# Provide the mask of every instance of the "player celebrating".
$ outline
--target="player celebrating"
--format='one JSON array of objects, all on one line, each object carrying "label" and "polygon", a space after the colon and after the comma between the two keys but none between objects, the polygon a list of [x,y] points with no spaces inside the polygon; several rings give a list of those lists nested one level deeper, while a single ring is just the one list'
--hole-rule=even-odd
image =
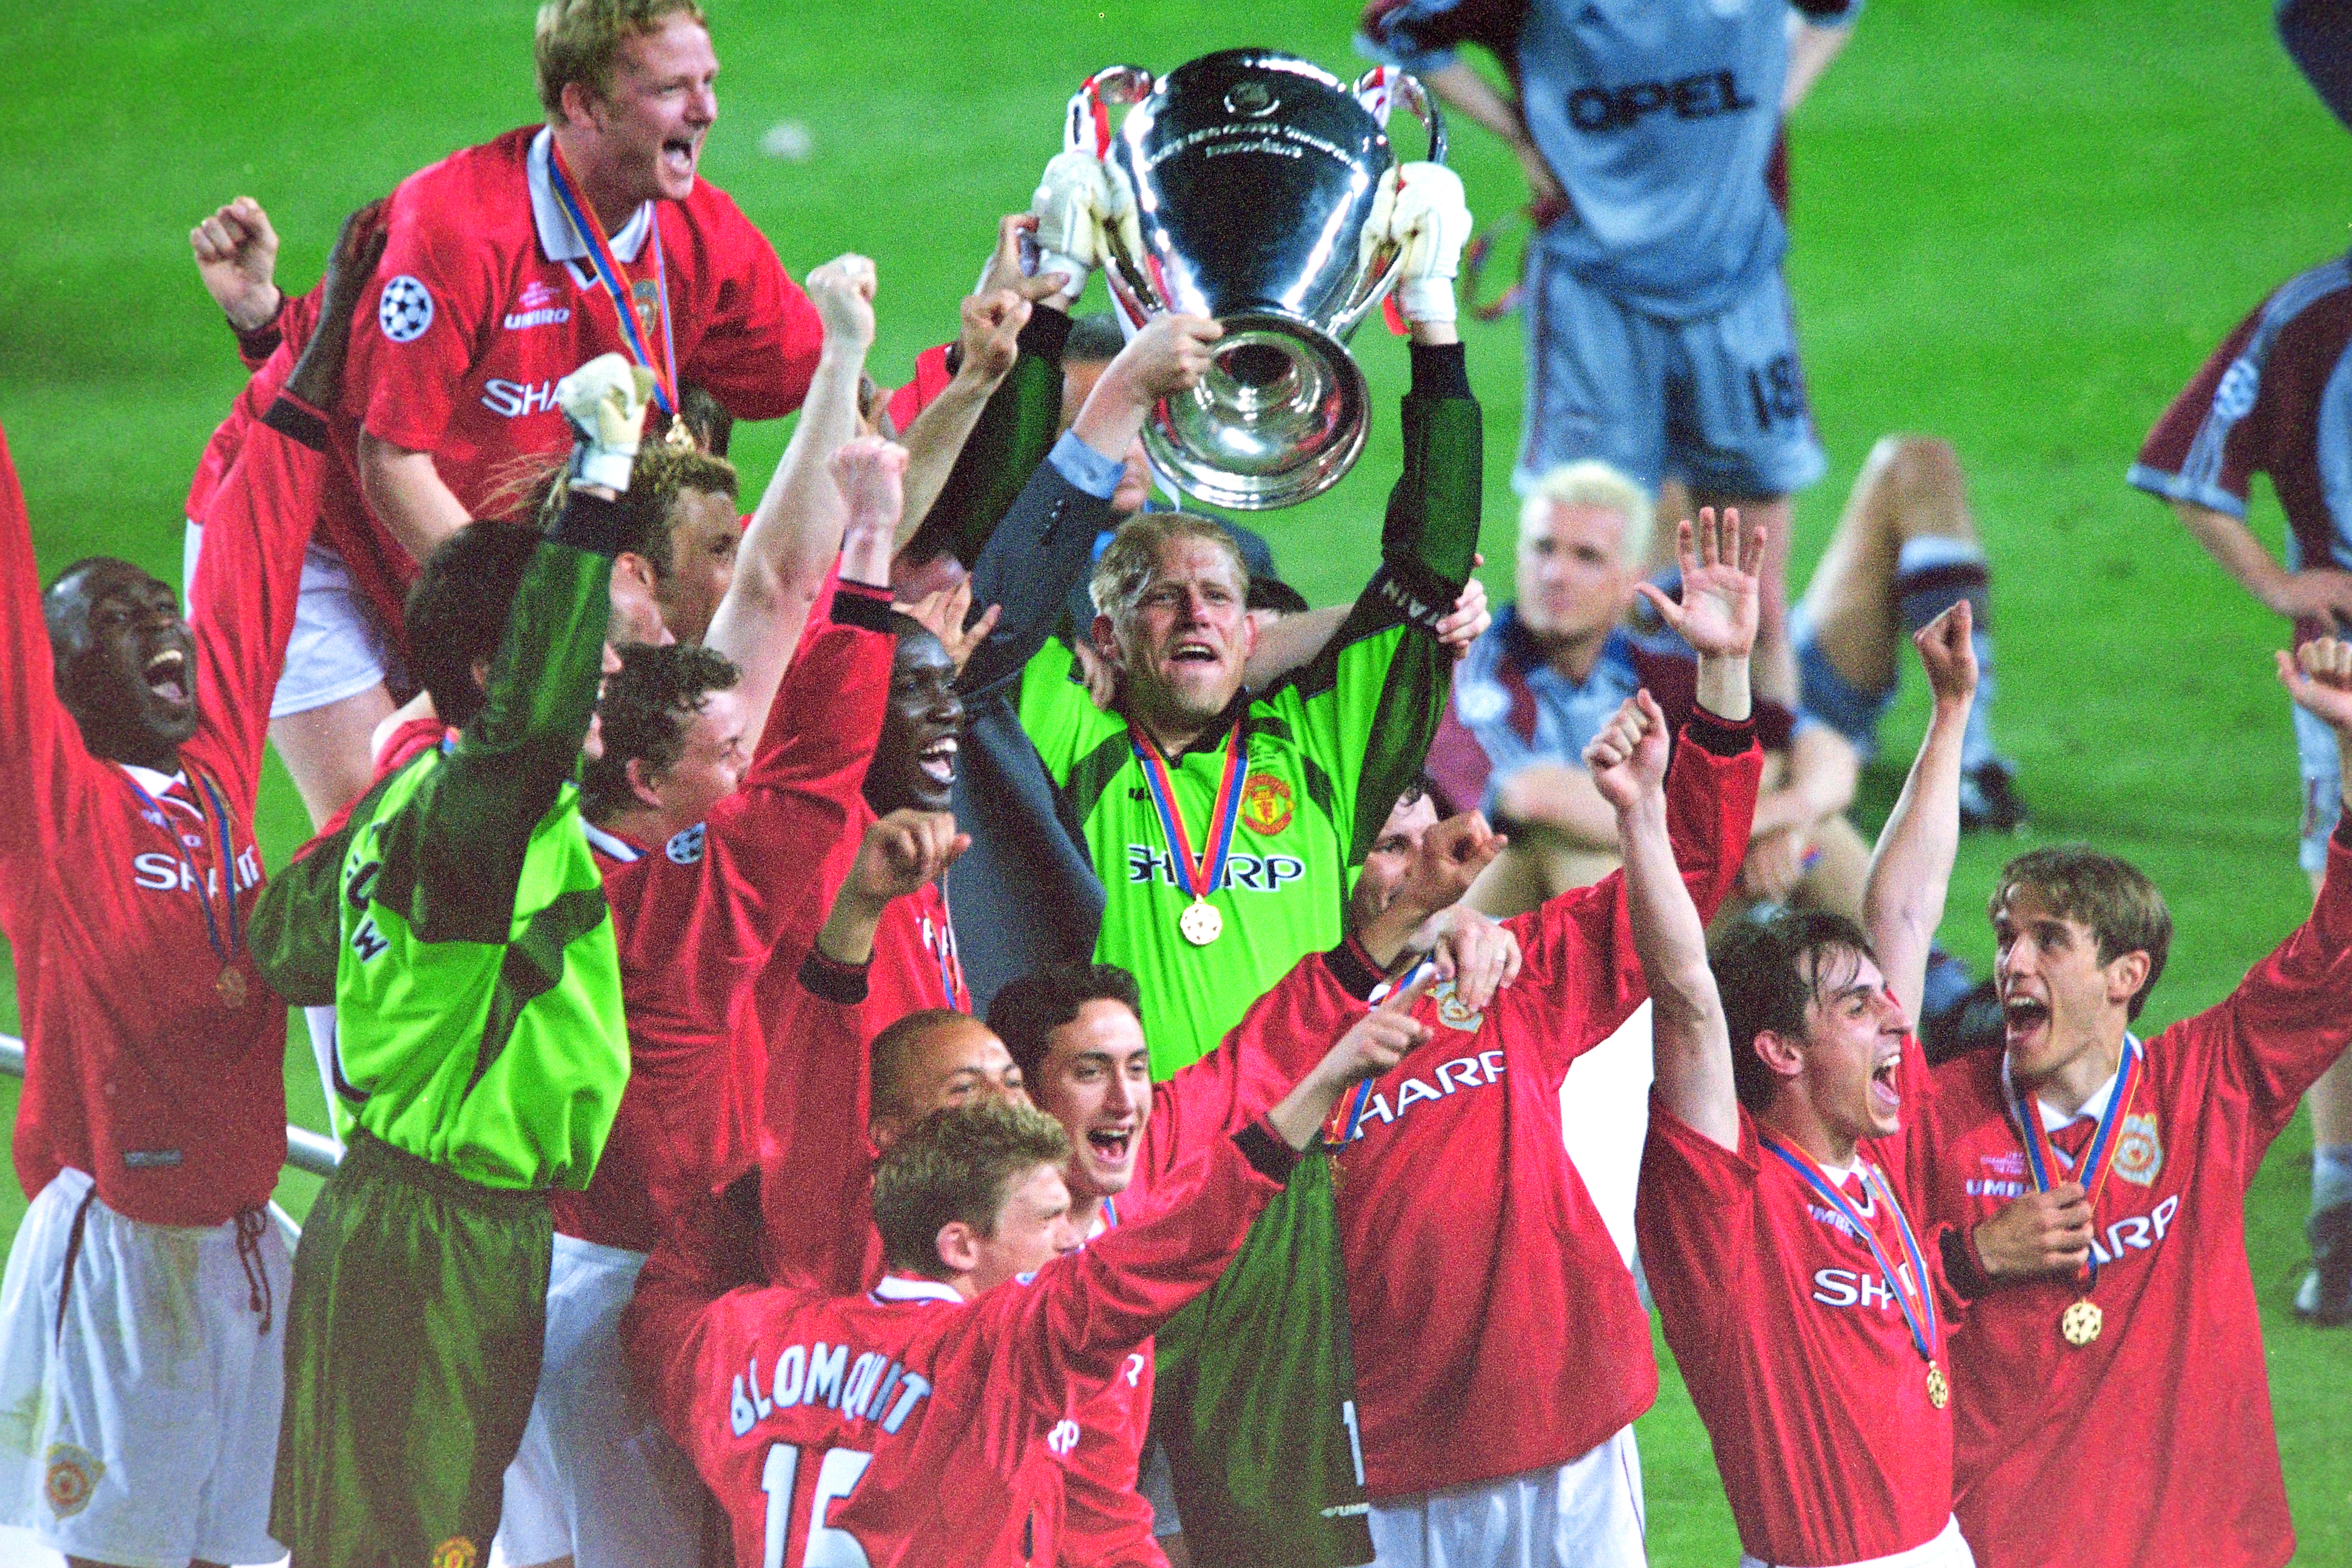
[{"label": "player celebrating", "polygon": [[[2293,620],[2295,643],[2352,631],[2352,502],[2331,477],[2336,447],[2322,437],[2329,389],[2352,363],[2352,260],[2338,258],[2299,275],[2278,289],[2219,346],[2152,429],[2127,477],[2133,485],[2167,499],[2186,528],[2264,606]],[[2308,1093],[2315,1139],[2308,1238],[2315,1263],[2295,1299],[2297,1315],[2326,1327],[2352,1323],[2352,1063],[2325,1072]],[[2292,710],[2303,790],[2300,858],[2317,896],[2344,787],[2336,738],[2326,724],[2299,705]],[[2288,523],[2284,567],[2273,558],[2244,522],[2252,478],[2266,473]]]},{"label": "player celebrating", "polygon": [[268,1536],[267,1460],[276,1443],[289,1262],[267,1206],[285,1154],[285,1009],[263,987],[246,938],[263,876],[253,825],[270,691],[283,658],[321,468],[322,414],[337,395],[348,324],[383,241],[371,208],[347,222],[326,278],[322,322],[221,485],[221,523],[183,620],[170,588],[127,561],[77,561],[40,593],[21,490],[0,444],[0,578],[9,639],[0,678],[0,918],[18,963],[28,1070],[14,1152],[18,1179],[34,1200],[12,1247],[0,1299],[1,1517],[81,1563],[263,1562],[283,1552]]},{"label": "player celebrating", "polygon": [[[2352,1038],[2352,829],[2338,821],[2313,916],[2221,1003],[2141,1042],[2129,1029],[2165,964],[2171,924],[2160,896],[2133,867],[2077,846],[2038,849],[2007,866],[1990,902],[2007,1048],[1969,1055],[1941,1067],[1910,1150],[1927,1219],[1953,1227],[1945,1246],[1955,1281],[1977,1296],[1956,1347],[1958,1509],[1962,1525],[1988,1568],[2060,1563],[2101,1568],[2158,1562],[2273,1568],[2294,1555],[2244,1238],[2244,1201],[2264,1153],[2309,1086]],[[2326,724],[2352,756],[2352,643],[2324,637],[2277,657],[2280,678],[2297,704]],[[2171,1391],[2162,1409],[2141,1415],[2142,1441],[2104,1442],[2104,1426],[2120,1400],[2141,1401],[2149,1389]]]},{"label": "player celebrating", "polygon": [[[338,451],[357,477],[360,495],[331,484],[320,534],[351,590],[323,649],[348,648],[372,616],[396,637],[402,590],[423,557],[470,518],[500,515],[499,469],[518,455],[559,455],[569,439],[551,394],[557,377],[593,355],[617,348],[656,374],[661,407],[672,410],[681,381],[703,386],[737,417],[775,418],[797,407],[821,352],[819,318],[730,198],[697,174],[700,152],[717,114],[717,60],[700,7],[691,0],[543,0],[533,50],[545,122],[459,152],[403,182],[394,195],[373,320],[354,331],[350,390],[334,428]],[[365,786],[365,739],[390,704],[373,684],[323,705],[302,730],[325,778],[342,758],[338,805]]]},{"label": "player celebrating", "polygon": [[739,1562],[774,1560],[782,1568],[854,1560],[949,1565],[1042,1563],[1055,1561],[1061,1490],[1050,1451],[1079,1405],[1165,1317],[1213,1280],[1346,1086],[1392,1063],[1413,1026],[1392,1012],[1362,1017],[1278,1105],[1195,1164],[1159,1220],[1125,1226],[1080,1250],[1059,1168],[1070,1153],[1060,1126],[1034,1109],[996,1100],[936,1113],[894,1142],[876,1175],[875,1211],[890,1271],[869,1294],[830,1298],[774,1287],[719,1293],[692,1282],[693,1268],[657,1252],[625,1324],[634,1359],[656,1389],[666,1428],[687,1448],[730,1517]]},{"label": "player celebrating", "polygon": [[[1759,695],[1791,702],[1796,680],[1787,644],[1785,570],[1791,493],[1815,481],[1827,465],[1812,426],[1780,262],[1788,237],[1764,177],[1784,116],[1811,79],[1791,72],[1790,16],[1802,17],[1810,44],[1836,44],[1859,8],[1854,0],[1777,0],[1727,6],[1717,0],[1521,0],[1496,6],[1464,0],[1377,0],[1365,12],[1363,44],[1417,74],[1451,107],[1508,141],[1528,175],[1539,229],[1528,246],[1527,423],[1514,483],[1525,492],[1555,464],[1585,457],[1606,459],[1654,493],[1668,477],[1685,480],[1699,502],[1735,506],[1770,540],[1758,659]],[[1453,52],[1461,42],[1479,42],[1496,53],[1518,90],[1517,102],[1501,96]]]},{"label": "player celebrating", "polygon": [[[431,748],[371,791],[354,811],[341,860],[274,885],[255,915],[255,943],[303,994],[321,966],[334,973],[339,1076],[352,1121],[346,1155],[312,1207],[289,1304],[288,1392],[272,1509],[272,1531],[305,1565],[473,1560],[498,1525],[501,1473],[517,1452],[540,1366],[551,1244],[548,1191],[586,1184],[628,1071],[614,935],[570,774],[596,744],[593,709],[600,668],[609,665],[610,567],[625,519],[613,499],[626,488],[653,377],[612,353],[564,378],[556,395],[582,435],[563,513],[532,555],[479,711],[449,746]],[[387,1423],[387,1401],[409,1414]]]},{"label": "player celebrating", "polygon": [[1906,1209],[1902,1139],[1924,1070],[1909,1031],[1958,843],[1961,740],[1975,679],[1968,605],[1960,604],[1916,636],[1935,699],[1928,733],[1874,858],[1865,905],[1868,931],[1836,914],[1790,912],[1731,927],[1708,963],[1699,915],[1675,877],[1655,783],[1664,745],[1647,694],[1629,702],[1586,754],[1595,783],[1619,815],[1634,942],[1655,995],[1654,1099],[1636,1214],[1641,1252],[1665,1334],[1706,1426],[1748,1562],[1821,1564],[1901,1562],[1907,1568],[1965,1568],[1973,1561],[1952,1511],[1952,1400],[1974,1397],[1946,1339],[1956,1301],[1944,1283],[1932,1237]]}]

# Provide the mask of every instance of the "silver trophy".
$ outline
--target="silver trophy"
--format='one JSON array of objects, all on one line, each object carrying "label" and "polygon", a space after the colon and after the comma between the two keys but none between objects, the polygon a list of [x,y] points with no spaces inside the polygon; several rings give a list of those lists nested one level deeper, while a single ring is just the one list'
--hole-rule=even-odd
[{"label": "silver trophy", "polygon": [[1399,251],[1391,242],[1363,257],[1359,243],[1382,176],[1397,161],[1385,127],[1391,104],[1404,101],[1428,129],[1430,162],[1444,161],[1443,120],[1418,81],[1392,68],[1376,68],[1350,86],[1307,60],[1265,49],[1232,49],[1195,59],[1157,80],[1138,67],[1115,67],[1096,74],[1072,100],[1068,142],[1092,150],[1127,174],[1135,194],[1140,248],[1114,230],[1105,276],[1129,330],[1165,311],[1211,316],[1225,328],[1211,367],[1196,389],[1161,400],[1144,435],[1153,466],[1178,489],[1210,504],[1247,511],[1303,502],[1337,483],[1360,456],[1368,428],[1368,390],[1345,342],[1393,283]]}]

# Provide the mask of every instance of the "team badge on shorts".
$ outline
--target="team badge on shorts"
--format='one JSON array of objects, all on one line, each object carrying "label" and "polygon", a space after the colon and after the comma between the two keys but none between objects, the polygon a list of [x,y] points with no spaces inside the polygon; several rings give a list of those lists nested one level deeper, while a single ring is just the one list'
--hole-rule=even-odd
[{"label": "team badge on shorts", "polygon": [[479,1550],[469,1538],[455,1535],[435,1547],[428,1560],[429,1568],[476,1568]]},{"label": "team badge on shorts", "polygon": [[378,308],[379,323],[386,338],[395,343],[408,343],[422,336],[431,326],[435,313],[434,300],[426,286],[413,275],[402,274],[390,280],[383,289]]},{"label": "team badge on shorts", "polygon": [[1473,1009],[1455,994],[1454,981],[1445,981],[1433,990],[1432,994],[1436,1003],[1439,1020],[1449,1028],[1467,1033],[1475,1033],[1483,1024],[1483,1013]]},{"label": "team badge on shorts", "polygon": [[1240,809],[1242,819],[1253,831],[1262,836],[1278,835],[1290,825],[1294,816],[1294,795],[1287,783],[1271,774],[1250,774],[1244,784]]},{"label": "team badge on shorts", "polygon": [[2124,1120],[2112,1168],[2116,1177],[2144,1187],[2151,1185],[2162,1170],[2164,1156],[2155,1118],[2151,1115],[2127,1115]]},{"label": "team badge on shorts", "polygon": [[68,1444],[51,1445],[45,1457],[47,1463],[43,1487],[43,1498],[56,1519],[61,1521],[78,1515],[88,1506],[98,1481],[107,1469],[105,1464],[79,1447]]}]

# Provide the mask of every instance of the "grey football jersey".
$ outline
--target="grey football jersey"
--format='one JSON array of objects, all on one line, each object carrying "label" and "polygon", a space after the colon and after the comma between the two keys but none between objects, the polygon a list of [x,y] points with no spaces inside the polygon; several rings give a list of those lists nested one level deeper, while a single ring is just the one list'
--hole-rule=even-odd
[{"label": "grey football jersey", "polygon": [[[1370,21],[1367,42],[1408,68],[1443,63],[1453,43],[1469,37],[1509,50],[1521,79],[1523,114],[1534,140],[1565,186],[1575,209],[1541,236],[1549,254],[1588,284],[1643,312],[1676,320],[1714,313],[1779,264],[1786,232],[1764,184],[1788,64],[1789,0],[1528,0],[1523,14],[1512,15],[1486,0],[1406,0]],[[1802,0],[1799,7],[1816,23],[1848,23],[1861,0]]]}]

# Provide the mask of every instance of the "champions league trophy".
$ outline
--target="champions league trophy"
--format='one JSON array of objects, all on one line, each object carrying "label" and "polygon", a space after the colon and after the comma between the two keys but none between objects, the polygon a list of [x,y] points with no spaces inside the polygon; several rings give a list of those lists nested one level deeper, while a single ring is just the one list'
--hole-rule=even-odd
[{"label": "champions league trophy", "polygon": [[1336,483],[1360,457],[1368,426],[1364,377],[1343,344],[1393,284],[1400,250],[1390,241],[1364,255],[1360,243],[1383,174],[1398,162],[1385,128],[1392,102],[1402,99],[1428,130],[1428,161],[1444,161],[1443,121],[1418,80],[1391,68],[1376,68],[1350,86],[1308,61],[1266,49],[1235,49],[1198,58],[1157,80],[1138,67],[1114,67],[1094,75],[1072,100],[1066,145],[1093,153],[1125,175],[1134,193],[1135,223],[1109,228],[1104,274],[1129,331],[1167,311],[1213,317],[1225,330],[1199,386],[1160,401],[1143,437],[1153,466],[1180,489],[1208,503],[1248,511],[1283,507],[1312,498]]}]

